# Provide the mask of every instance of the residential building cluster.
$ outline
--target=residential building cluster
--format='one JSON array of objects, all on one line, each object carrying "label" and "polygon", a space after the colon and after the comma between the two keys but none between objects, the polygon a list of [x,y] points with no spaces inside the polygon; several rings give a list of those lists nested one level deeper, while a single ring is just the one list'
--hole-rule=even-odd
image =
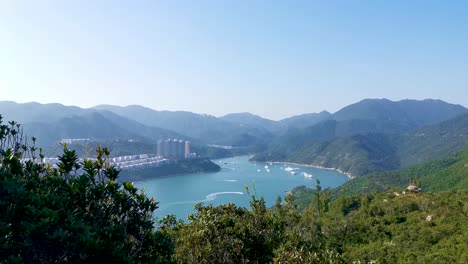
[{"label": "residential building cluster", "polygon": [[159,140],[157,144],[157,155],[165,158],[174,159],[182,159],[189,158],[190,156],[190,142],[176,139],[168,139],[166,140]]},{"label": "residential building cluster", "polygon": [[111,165],[112,165],[120,169],[125,168],[142,167],[157,166],[171,162],[169,160],[164,158],[160,156],[157,156],[145,154],[141,154],[139,155],[123,156],[119,157],[115,157],[111,159]]},{"label": "residential building cluster", "polygon": [[[109,159],[110,165],[114,166],[119,169],[126,168],[140,167],[161,166],[159,165],[170,163],[171,161],[160,156],[157,156],[153,154],[141,154],[139,155],[130,155],[126,156],[114,157]],[[51,158],[47,157],[43,159],[37,158],[34,162],[50,164],[54,168],[58,168],[59,159],[55,157]],[[82,163],[84,159],[80,158],[78,162]],[[25,162],[32,159],[23,159],[23,162]],[[95,160],[95,158],[88,158],[91,160]]]},{"label": "residential building cluster", "polygon": [[64,143],[69,144],[85,142],[90,141],[90,139],[88,138],[72,138],[70,139],[61,139],[61,141],[59,141],[63,144]]},{"label": "residential building cluster", "polygon": [[[168,139],[166,140],[159,140],[157,144],[157,154],[144,154],[115,157],[109,159],[110,165],[120,169],[126,168],[158,166],[174,162],[183,159],[191,159],[197,157],[196,153],[190,153],[190,142],[176,139]],[[43,159],[36,158],[35,162],[42,162],[50,165],[54,168],[58,168],[59,159],[56,157],[47,157]],[[76,141],[87,141],[90,139],[63,139],[61,143],[72,143]],[[29,160],[31,159],[23,159],[23,163]],[[79,158],[79,162],[83,162],[83,159]],[[94,157],[89,159],[94,160]]]}]

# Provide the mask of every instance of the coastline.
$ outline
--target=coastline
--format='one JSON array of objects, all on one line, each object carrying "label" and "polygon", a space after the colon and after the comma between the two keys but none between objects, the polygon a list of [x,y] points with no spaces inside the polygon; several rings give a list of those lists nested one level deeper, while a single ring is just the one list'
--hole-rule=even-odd
[{"label": "coastline", "polygon": [[344,171],[338,168],[325,167],[318,165],[306,164],[302,164],[290,162],[272,161],[271,163],[281,164],[285,164],[299,166],[315,168],[327,170],[333,170],[338,172],[347,176],[349,180],[356,178],[352,174],[348,172],[344,172]]},{"label": "coastline", "polygon": [[131,168],[123,170],[119,178],[122,181],[132,181],[136,182],[141,181],[151,180],[155,178],[160,178],[193,174],[200,173],[211,173],[218,172],[222,169],[219,165],[208,159],[200,158],[201,159],[196,159],[180,161],[174,163],[164,164],[159,166],[147,167],[141,167]]}]

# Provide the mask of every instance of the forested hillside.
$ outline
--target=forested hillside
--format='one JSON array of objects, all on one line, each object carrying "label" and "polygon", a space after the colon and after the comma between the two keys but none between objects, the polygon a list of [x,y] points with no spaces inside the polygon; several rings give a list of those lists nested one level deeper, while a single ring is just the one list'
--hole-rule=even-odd
[{"label": "forested hillside", "polygon": [[[341,123],[336,121],[327,121],[306,129],[287,134],[279,138],[271,144],[268,151],[256,155],[253,160],[276,160],[338,168],[357,176],[361,176],[373,172],[394,170],[418,163],[443,157],[452,154],[468,146],[468,114],[463,114],[452,119],[436,124],[422,127],[407,131],[387,133],[379,132],[353,132],[351,136],[337,132]],[[348,128],[343,131],[354,131]],[[362,129],[366,126],[358,126]]]},{"label": "forested hillside", "polygon": [[442,159],[423,163],[411,166],[400,170],[377,173],[372,173],[366,176],[356,178],[337,188],[336,192],[342,194],[356,194],[364,192],[368,193],[388,190],[392,188],[402,188],[408,186],[412,181],[417,181],[423,192],[446,191],[453,191],[457,190],[468,189],[468,149],[466,149],[459,153]]},{"label": "forested hillside", "polygon": [[136,105],[124,107],[105,105],[100,105],[93,108],[99,110],[105,110],[110,111],[122,116],[133,119],[145,125],[165,128],[198,140],[204,143],[213,144],[239,146],[250,146],[257,143],[261,144],[272,136],[270,131],[260,125],[257,125],[232,123],[222,119],[209,115],[200,114],[184,111],[158,111],[148,108]]}]

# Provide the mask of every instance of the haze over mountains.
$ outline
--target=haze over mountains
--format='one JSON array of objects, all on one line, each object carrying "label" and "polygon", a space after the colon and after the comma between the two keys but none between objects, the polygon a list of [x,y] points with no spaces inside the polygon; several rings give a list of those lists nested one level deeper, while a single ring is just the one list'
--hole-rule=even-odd
[{"label": "haze over mountains", "polygon": [[[361,175],[376,171],[385,171],[450,154],[468,145],[468,110],[463,106],[451,104],[438,100],[412,100],[392,101],[385,99],[366,99],[348,106],[332,114],[326,111],[318,113],[308,113],[276,121],[271,120],[249,113],[234,113],[219,117],[182,111],[159,111],[136,105],[123,107],[108,105],[101,105],[88,109],[57,104],[46,104],[30,103],[20,104],[8,101],[0,102],[0,112],[6,120],[14,120],[22,124],[28,135],[35,135],[42,146],[50,146],[65,138],[88,138],[97,142],[108,142],[114,140],[132,141],[141,144],[154,144],[158,139],[175,138],[190,140],[200,147],[199,151],[207,156],[216,157],[247,153],[256,154],[253,159],[258,160],[286,161],[338,168],[356,175]],[[224,145],[234,147],[230,150],[210,147],[207,145]]]}]

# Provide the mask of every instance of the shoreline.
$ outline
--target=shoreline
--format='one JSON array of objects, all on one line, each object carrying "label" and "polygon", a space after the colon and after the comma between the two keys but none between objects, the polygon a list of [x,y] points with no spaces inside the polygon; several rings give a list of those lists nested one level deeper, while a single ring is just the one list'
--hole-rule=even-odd
[{"label": "shoreline", "polygon": [[297,163],[289,162],[272,161],[271,163],[280,164],[285,164],[299,166],[314,168],[327,170],[331,170],[336,171],[347,176],[349,180],[356,178],[352,174],[348,172],[344,172],[344,171],[338,168],[324,167],[319,165],[305,164],[301,164]]}]

